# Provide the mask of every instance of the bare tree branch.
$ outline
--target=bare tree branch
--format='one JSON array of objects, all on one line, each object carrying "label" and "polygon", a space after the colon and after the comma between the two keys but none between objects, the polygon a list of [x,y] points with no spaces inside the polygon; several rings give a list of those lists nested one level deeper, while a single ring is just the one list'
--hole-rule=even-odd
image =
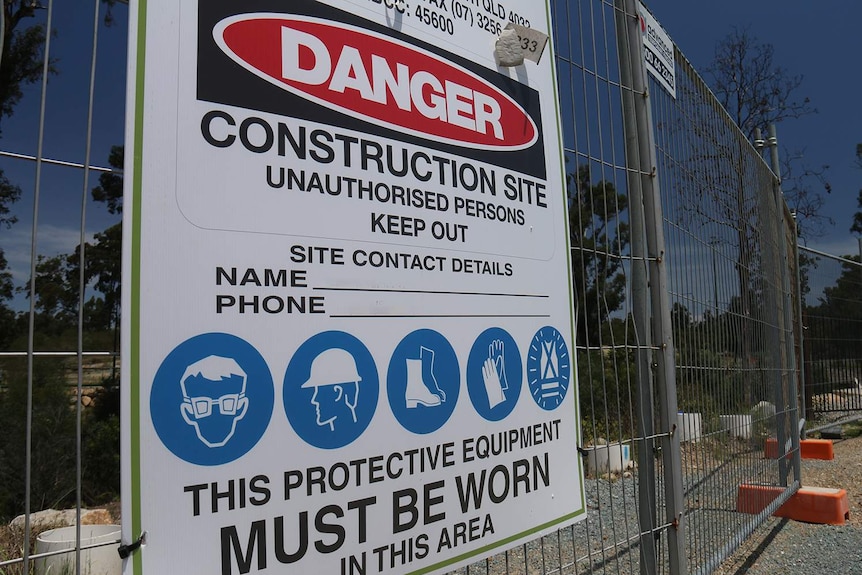
[{"label": "bare tree branch", "polygon": [[716,96],[747,137],[751,140],[756,129],[766,130],[769,124],[778,123],[786,119],[798,118],[816,112],[807,97],[799,98],[796,93],[803,83],[803,75],[792,75],[785,69],[777,65],[774,60],[774,47],[770,44],[761,42],[746,29],[734,28],[716,47],[713,63],[705,71],[711,78],[711,85]]}]

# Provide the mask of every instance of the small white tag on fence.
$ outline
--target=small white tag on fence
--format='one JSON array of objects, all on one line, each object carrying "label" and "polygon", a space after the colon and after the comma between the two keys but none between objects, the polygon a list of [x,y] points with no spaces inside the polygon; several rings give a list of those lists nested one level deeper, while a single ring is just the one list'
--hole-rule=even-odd
[{"label": "small white tag on fence", "polygon": [[538,64],[543,54],[549,38],[547,34],[534,29],[510,22],[506,27],[506,30],[514,30],[518,35],[521,49],[522,49],[524,59],[530,60]]}]

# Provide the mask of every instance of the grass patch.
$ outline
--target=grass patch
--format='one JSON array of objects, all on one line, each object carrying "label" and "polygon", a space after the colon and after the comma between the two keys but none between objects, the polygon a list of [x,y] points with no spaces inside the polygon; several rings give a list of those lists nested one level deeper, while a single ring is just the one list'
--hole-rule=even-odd
[{"label": "grass patch", "polygon": [[[13,527],[6,525],[0,525],[0,562],[21,558],[23,554],[23,548],[24,536],[23,529]],[[21,564],[15,564],[10,566],[0,567],[0,575],[22,575],[23,571]],[[31,551],[35,543],[35,536],[33,536],[31,543]]]},{"label": "grass patch", "polygon": [[[24,545],[24,532],[23,528],[6,525],[0,525],[0,562],[22,558]],[[39,525],[31,529],[30,544],[30,555],[35,554],[35,545],[37,537],[43,532],[52,529],[65,526],[63,525]],[[24,575],[23,566],[19,563],[0,568],[0,575]],[[33,559],[29,563],[29,575],[35,573]]]},{"label": "grass patch", "polygon": [[843,427],[843,433],[845,438],[853,438],[857,437],[862,436],[862,421],[856,421],[847,423]]}]

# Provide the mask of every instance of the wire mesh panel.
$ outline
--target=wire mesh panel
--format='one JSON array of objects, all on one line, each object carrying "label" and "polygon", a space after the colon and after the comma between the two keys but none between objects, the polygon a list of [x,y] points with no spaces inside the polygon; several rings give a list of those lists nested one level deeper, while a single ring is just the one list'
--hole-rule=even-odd
[{"label": "wire mesh panel", "polygon": [[[558,66],[568,168],[574,279],[577,291],[580,404],[592,508],[582,534],[571,538],[572,571],[632,573],[639,572],[710,572],[798,486],[798,463],[795,341],[792,252],[786,245],[786,211],[775,176],[684,58],[678,56],[675,98],[653,79],[648,84],[654,136],[643,130],[636,106],[643,95],[634,88],[641,47],[628,39],[625,26],[633,14],[622,3],[574,2],[556,4]],[[670,397],[652,371],[667,344],[658,347],[655,318],[663,313],[661,297],[646,301],[646,285],[656,283],[656,264],[667,264],[675,369]],[[649,190],[637,180],[652,170],[637,153],[655,139],[656,171],[662,203],[649,209]],[[616,474],[590,462],[623,450],[633,461],[633,470]],[[545,557],[570,537],[564,531],[554,541],[540,540],[533,551],[543,558],[541,572],[565,571],[565,561],[546,570]],[[681,485],[685,509],[675,518],[670,502],[670,482]],[[656,457],[658,448],[680,450],[681,477],[674,476],[667,453]],[[678,402],[679,412],[670,428],[661,426],[659,413]],[[672,534],[686,533],[684,558],[674,557]],[[663,230],[650,229],[650,212],[664,213]],[[666,248],[656,251],[661,234],[666,238]]]},{"label": "wire mesh panel", "polygon": [[[97,0],[80,0],[65,3],[4,0],[0,26],[3,48],[0,63],[0,281],[0,415],[5,427],[0,439],[0,573],[6,575],[61,568],[45,558],[34,566],[39,532],[66,524],[90,507],[116,502],[119,491],[119,445],[118,340],[121,179],[122,149],[112,147],[122,143],[125,89],[126,8]],[[51,508],[73,510],[64,516],[34,513]],[[77,553],[61,558],[74,574]],[[80,541],[80,530],[73,527],[65,540]]]},{"label": "wire mesh panel", "polygon": [[[782,493],[787,497],[797,478],[785,460],[765,457],[777,443],[782,452],[792,450],[799,416],[795,401],[797,369],[793,357],[792,299],[788,251],[785,244],[784,206],[772,171],[724,111],[690,64],[678,54],[676,62],[676,99],[651,80],[651,89],[667,241],[677,377],[688,539],[688,559],[691,572],[710,572],[763,517],[740,512],[743,490],[751,486],[770,486],[770,498]],[[760,512],[769,498],[747,512]]]},{"label": "wire mesh panel", "polygon": [[[644,258],[632,245],[632,217],[628,186],[641,175],[630,168],[626,153],[637,152],[633,145],[626,146],[624,99],[634,97],[630,79],[632,47],[626,37],[625,3],[590,0],[558,0],[552,4],[565,155],[565,165],[572,249],[572,275],[576,296],[576,348],[580,392],[579,406],[584,442],[581,452],[571,456],[584,458],[588,519],[517,549],[466,568],[461,573],[667,573],[667,559],[661,554],[660,536],[667,528],[657,487],[663,478],[653,428],[653,401],[640,398],[641,389],[650,390],[650,383],[640,386],[640,378],[649,378],[649,341],[645,300],[631,294],[633,269],[645,274]],[[638,233],[644,234],[641,212]]]},{"label": "wire mesh panel", "polygon": [[800,246],[800,264],[803,299],[802,316],[805,337],[804,358],[804,393],[809,429],[840,417],[857,415],[862,408],[862,343],[858,337],[862,327],[862,266],[857,255],[840,258]]}]

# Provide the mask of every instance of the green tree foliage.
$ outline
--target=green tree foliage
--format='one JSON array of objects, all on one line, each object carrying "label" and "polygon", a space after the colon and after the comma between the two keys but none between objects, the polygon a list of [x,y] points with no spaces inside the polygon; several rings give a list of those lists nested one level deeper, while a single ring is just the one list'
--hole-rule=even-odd
[{"label": "green tree foliage", "polygon": [[[68,361],[61,358],[35,358],[33,377],[32,448],[31,481],[32,509],[67,508],[75,505],[76,479],[76,416],[74,408],[74,395]],[[115,380],[108,378],[93,398],[93,407],[84,410],[82,421],[82,490],[85,505],[100,504],[116,499],[120,485],[119,408],[119,389]],[[24,512],[27,371],[25,358],[5,359],[0,374],[0,420],[5,425],[0,438],[0,524]],[[54,344],[58,339],[48,336],[42,343]]]},{"label": "green tree foliage", "polygon": [[[3,20],[3,41],[0,47],[0,134],[2,134],[3,119],[12,115],[16,106],[22,98],[24,86],[38,81],[42,76],[46,30],[42,24],[31,24],[39,4],[30,0],[2,0]],[[7,346],[14,337],[17,323],[15,313],[7,306],[13,295],[13,283],[4,251],[0,246],[0,345]],[[22,191],[0,169],[0,228],[7,228],[18,221],[11,211],[11,206],[20,199]],[[48,70],[56,71],[52,64]]]},{"label": "green tree foliage", "polygon": [[[70,396],[63,380],[63,360],[56,358],[40,358],[34,363],[33,384],[31,491],[33,509],[41,509],[68,504],[74,500],[75,440],[74,428],[75,414],[70,407]],[[26,364],[23,358],[4,362],[3,383],[0,387],[0,418],[4,423],[3,433],[0,437],[0,520],[7,520],[23,512],[25,481],[26,398],[27,390]]]},{"label": "green tree foliage", "polygon": [[609,181],[593,182],[588,166],[582,165],[567,175],[570,239],[572,251],[572,274],[577,310],[576,338],[579,378],[579,403],[586,443],[590,443],[600,437],[610,440],[632,437],[634,421],[628,406],[634,401],[632,394],[635,379],[631,369],[633,358],[631,352],[625,349],[611,349],[612,344],[625,342],[627,335],[635,331],[619,315],[624,303],[626,282],[623,272],[621,255],[629,244],[629,226],[626,219],[627,198]]},{"label": "green tree foliage", "polygon": [[11,206],[21,198],[21,189],[16,185],[12,184],[4,174],[0,170],[0,228],[4,228],[8,229],[11,225],[17,222],[17,217],[11,213]]},{"label": "green tree foliage", "polygon": [[94,242],[86,246],[85,255],[87,264],[85,272],[86,282],[95,282],[95,288],[102,294],[102,298],[91,298],[87,303],[87,309],[88,325],[95,329],[115,329],[119,323],[120,301],[122,234],[122,224],[118,223],[94,235]]},{"label": "green tree foliage", "polygon": [[[835,284],[824,289],[817,306],[806,306],[805,310],[807,327],[810,334],[806,343],[810,348],[810,355],[819,359],[826,359],[862,361],[862,349],[859,342],[859,332],[862,325],[862,269],[857,265],[844,262],[842,266],[842,272]],[[860,256],[846,256],[849,261],[860,262]]]},{"label": "green tree foliage", "polygon": [[[102,294],[101,303],[92,302],[92,320],[94,324],[105,329],[115,328],[119,323],[121,278],[122,224],[117,223],[96,234],[92,245],[87,244],[85,250],[86,267],[85,276],[88,283],[94,281],[96,289]],[[92,196],[95,201],[103,203],[111,214],[118,215],[122,213],[123,188],[123,177],[118,173],[101,173],[98,185],[92,191]],[[108,160],[109,165],[119,172],[124,166],[124,148],[120,146],[112,146]],[[100,309],[96,309],[96,305],[100,305]]]},{"label": "green tree foliage", "polygon": [[85,501],[100,503],[115,500],[120,490],[120,392],[118,379],[111,378],[104,381],[102,387],[95,394],[93,407],[88,409],[84,423],[83,452],[82,456],[83,468],[83,489]]},{"label": "green tree foliage", "polygon": [[[122,214],[123,186],[123,179],[122,175],[112,172],[103,172],[99,178],[99,185],[92,190],[92,196],[95,201],[104,203],[111,214]],[[108,160],[109,165],[116,170],[122,170],[124,165],[124,146],[112,146]]]},{"label": "green tree foliage", "polygon": [[[0,246],[0,346],[5,348],[14,331],[15,315],[6,303],[14,296],[14,285],[12,275],[8,268],[8,263],[4,250]],[[11,205],[20,199],[21,193],[20,187],[12,184],[0,169],[0,230],[7,229],[18,220],[11,212]]]},{"label": "green tree foliage", "polygon": [[[68,255],[59,255],[52,257],[39,256],[36,264],[35,305],[36,310],[42,315],[42,327],[48,327],[50,319],[58,329],[73,327],[77,319],[78,301],[78,269],[71,262]],[[24,289],[29,294],[29,283]]]},{"label": "green tree foliage", "polygon": [[[86,263],[84,278],[86,285],[94,285],[99,295],[93,295],[84,302],[84,321],[89,330],[110,330],[117,327],[119,319],[122,239],[122,223],[117,223],[94,235],[94,242],[84,244],[84,255]],[[40,328],[55,333],[74,328],[78,318],[81,245],[72,254],[62,254],[51,257],[39,256],[36,267],[35,302]],[[119,214],[122,210],[122,176],[112,173],[102,173],[99,185],[92,190],[94,200],[105,204],[110,214]],[[109,157],[110,166],[118,169],[122,167],[123,148],[114,146]],[[29,293],[29,283],[18,290],[23,293]]]},{"label": "green tree foliage", "polygon": [[[40,5],[32,0],[3,0],[3,8],[5,17],[4,38],[0,63],[0,128],[2,128],[2,118],[11,116],[23,96],[22,86],[38,81],[42,75],[46,34],[45,26],[39,24],[24,26],[34,16]],[[53,65],[50,69],[54,72]]]},{"label": "green tree foliage", "polygon": [[[75,425],[74,362],[61,358],[35,357],[31,379],[25,358],[0,358],[0,421],[4,422],[0,440],[0,523],[24,511],[25,461],[28,379],[32,380],[33,405],[32,414],[31,510],[75,505],[76,430]],[[26,95],[26,86],[42,79],[46,27],[33,19],[42,5],[30,0],[2,0],[3,30],[0,58],[0,127]],[[73,253],[38,257],[35,282],[36,323],[33,341],[37,350],[73,349],[75,344],[78,312],[80,245]],[[119,487],[119,391],[115,377],[107,377],[94,397],[94,406],[83,412],[82,456],[84,504],[98,503],[117,498]],[[85,281],[100,293],[85,301],[85,349],[88,339],[114,341],[119,305],[121,225],[117,224],[95,235],[92,244],[86,244]],[[12,311],[7,304],[16,291],[4,252],[0,249],[0,349],[26,349],[27,317]],[[0,229],[7,229],[17,221],[11,207],[21,198],[22,190],[0,171]],[[105,203],[110,214],[121,213],[122,177],[104,173],[92,197]],[[122,148],[114,148],[109,159],[113,167],[122,168]],[[108,7],[106,25],[113,21],[110,9],[118,0],[102,0]],[[57,73],[56,60],[48,66],[49,73]],[[17,290],[29,293],[27,286]]]},{"label": "green tree foliage", "polygon": [[[627,349],[581,350],[577,354],[578,359],[577,366],[579,382],[579,406],[585,445],[595,444],[596,440],[600,438],[610,441],[624,441],[634,436],[635,416],[630,407],[638,402],[635,396],[637,385],[633,353]],[[610,321],[619,327],[623,327],[624,321],[615,318]]]},{"label": "green tree foliage", "polygon": [[[860,190],[857,197],[857,206],[860,211],[858,211],[854,214],[852,224],[850,229],[851,233],[854,233],[858,236],[862,236],[862,188]],[[856,146],[856,164],[857,168],[862,169],[862,143],[858,143]]]},{"label": "green tree foliage", "polygon": [[[16,314],[9,308],[8,303],[14,295],[14,284],[12,275],[8,268],[8,263],[4,250],[0,246],[0,349],[6,349],[13,337],[16,330]],[[0,169],[0,230],[10,227],[16,220],[15,216],[10,215],[10,205],[19,199],[21,191],[19,187],[11,185]]]},{"label": "green tree foliage", "polygon": [[[74,362],[58,358],[37,358],[34,375],[32,509],[74,505],[75,487]],[[35,300],[36,317],[35,344],[37,349],[72,349],[77,335],[81,250],[79,245],[72,253],[38,258],[36,267]],[[115,499],[119,491],[120,450],[119,443],[119,389],[115,377],[107,377],[94,397],[94,407],[85,410],[83,416],[82,457],[83,470],[82,487],[85,504],[96,504]],[[0,421],[4,421],[5,433],[0,436],[0,521],[23,512],[27,370],[22,358],[0,361]],[[97,289],[84,304],[85,348],[89,337],[110,343],[114,338],[119,314],[121,242],[121,224],[117,223],[94,235],[93,241],[85,244],[85,283]],[[94,200],[104,203],[111,214],[120,214],[122,209],[122,176],[103,174],[93,193]],[[114,147],[109,160],[113,167],[122,167],[122,148]],[[6,317],[0,307],[0,324],[21,325],[21,318]],[[11,296],[11,278],[5,284],[0,273],[0,296]],[[15,348],[22,348],[22,336],[11,335],[4,344],[15,341]],[[29,284],[18,289],[29,294]]]},{"label": "green tree foliage", "polygon": [[627,196],[618,192],[611,182],[603,181],[593,184],[588,166],[579,166],[576,172],[567,174],[570,239],[572,250],[572,272],[577,301],[577,342],[579,346],[597,345],[601,342],[602,328],[613,313],[619,311],[624,303],[626,282],[623,274],[621,253],[629,244],[629,226],[623,215],[627,208]]}]

